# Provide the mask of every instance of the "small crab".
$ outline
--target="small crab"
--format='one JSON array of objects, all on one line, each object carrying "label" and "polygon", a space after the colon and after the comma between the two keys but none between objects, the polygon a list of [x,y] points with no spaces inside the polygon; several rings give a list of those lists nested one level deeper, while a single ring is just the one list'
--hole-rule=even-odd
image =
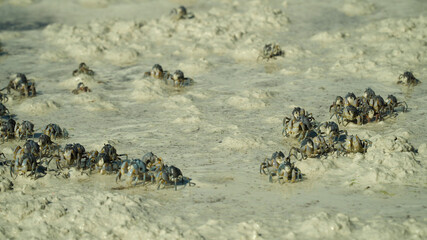
[{"label": "small crab", "polygon": [[299,116],[301,117],[295,118],[291,118],[285,117],[283,121],[283,126],[282,135],[288,137],[290,136],[296,138],[300,141],[304,139],[307,135],[309,131],[313,129],[315,127],[312,123],[312,118],[308,118],[303,115]]},{"label": "small crab", "polygon": [[1,103],[0,104],[0,116],[6,116],[10,115],[10,113],[7,107],[5,106]]},{"label": "small crab", "polygon": [[7,90],[9,94],[11,89],[16,91],[20,93],[20,95],[27,97],[30,96],[36,96],[36,94],[35,83],[30,80],[27,79],[25,74],[19,73],[18,73],[11,78],[13,78],[6,87],[0,90],[8,89]]},{"label": "small crab", "polygon": [[357,124],[360,125],[363,123],[363,118],[361,112],[355,107],[351,105],[344,107],[340,112],[339,112],[335,114],[336,117],[339,124],[343,124],[345,127],[349,122],[353,122],[354,124],[355,120]]},{"label": "small crab", "polygon": [[262,59],[266,59],[268,62],[270,59],[274,59],[279,56],[283,56],[284,55],[284,51],[282,50],[278,44],[272,43],[268,43],[270,44],[265,44],[257,59],[262,58]]},{"label": "small crab", "polygon": [[282,180],[281,182],[282,178],[284,182],[290,182],[294,183],[296,181],[301,181],[302,179],[302,174],[300,169],[295,166],[295,163],[291,163],[290,159],[287,160],[280,164],[277,171],[278,183],[281,184],[282,184]]},{"label": "small crab", "polygon": [[57,155],[53,155],[49,161],[50,162],[54,157],[56,160],[56,165],[58,170],[62,170],[64,166],[65,167],[71,167],[76,165],[77,169],[80,169],[82,161],[82,158],[86,157],[85,156],[85,149],[81,144],[77,143],[73,144],[66,144],[63,150],[58,149],[58,153]]},{"label": "small crab", "polygon": [[356,135],[350,135],[346,137],[346,139],[344,145],[341,146],[341,149],[339,149],[339,152],[344,152],[345,154],[350,153],[366,153],[368,147],[372,146],[372,142],[368,140],[362,140]]},{"label": "small crab", "polygon": [[26,139],[31,136],[34,136],[34,124],[28,121],[23,120],[22,123],[16,123],[15,128],[15,136],[19,139]]},{"label": "small crab", "polygon": [[406,102],[405,101],[399,102],[398,102],[397,98],[393,95],[388,95],[387,99],[385,100],[386,108],[385,106],[386,110],[390,113],[393,113],[397,107],[402,107],[402,111],[404,112],[408,110],[408,106]]},{"label": "small crab", "polygon": [[8,100],[7,94],[0,93],[0,102],[6,103]]},{"label": "small crab", "polygon": [[24,175],[28,172],[30,172],[29,176],[34,174],[35,177],[36,171],[38,166],[37,157],[35,156],[31,153],[23,153],[22,156],[17,159],[16,159],[15,163],[11,164],[10,167],[10,174],[12,178],[16,178],[18,174],[22,174]]},{"label": "small crab", "polygon": [[193,84],[193,79],[191,78],[184,77],[184,73],[180,70],[176,70],[171,76],[170,74],[170,78],[165,79],[168,80],[172,80],[172,85],[177,87],[177,86],[181,87],[184,86],[188,86],[192,84]]},{"label": "small crab", "polygon": [[38,143],[32,140],[27,140],[23,146],[24,153],[30,153],[34,155],[35,157],[40,158],[41,154],[40,153],[40,147]]},{"label": "small crab", "polygon": [[90,90],[87,86],[85,86],[83,82],[79,82],[76,89],[72,90],[73,95],[74,94],[78,94],[82,92],[91,92],[91,88]]},{"label": "small crab", "polygon": [[297,152],[298,153],[302,156],[299,160],[306,159],[307,157],[312,158],[317,157],[321,155],[324,155],[331,151],[331,148],[327,143],[323,136],[320,135],[313,138],[308,137],[301,142],[301,144],[300,148],[292,147],[290,151],[291,156],[292,152],[296,152],[295,157]]},{"label": "small crab", "polygon": [[183,6],[180,6],[177,8],[172,9],[170,13],[172,20],[176,20],[175,21],[183,19],[190,19],[194,18],[194,14],[186,11],[188,10]]},{"label": "small crab", "polygon": [[61,129],[58,124],[51,123],[47,125],[44,130],[44,134],[48,135],[49,137],[54,139],[59,138],[68,138],[68,132],[65,128]]},{"label": "small crab", "polygon": [[136,159],[135,160],[129,161],[123,161],[119,170],[116,177],[116,182],[121,179],[121,176],[126,175],[127,175],[129,184],[134,183],[135,186],[140,177],[144,178],[143,179],[143,184],[145,184],[146,178],[148,174],[148,169],[147,169],[145,164],[142,160]]},{"label": "small crab", "polygon": [[77,76],[81,74],[85,74],[91,76],[93,76],[95,74],[94,71],[90,70],[88,66],[83,62],[81,64],[80,62],[78,69],[74,70],[72,73],[73,76]]},{"label": "small crab", "polygon": [[1,123],[0,133],[3,142],[6,140],[11,139],[15,137],[15,127],[16,123],[14,119],[9,119],[8,121],[4,122]]},{"label": "small crab", "polygon": [[266,168],[268,172],[270,172],[269,168],[273,167],[273,168],[277,169],[281,163],[285,156],[282,151],[277,152],[276,150],[275,154],[274,152],[270,158],[265,158],[263,162],[260,165],[260,174],[264,173],[266,176],[267,174],[265,170]]},{"label": "small crab", "polygon": [[334,145],[340,138],[340,136],[345,135],[347,135],[347,131],[345,130],[340,130],[338,124],[334,122],[330,121],[329,122],[321,123],[319,126],[317,131],[319,135],[324,134],[326,138],[329,145]]},{"label": "small crab", "polygon": [[41,134],[38,141],[40,148],[41,156],[47,157],[51,157],[53,154],[53,152],[59,148],[59,145],[55,144],[48,135],[44,134]]},{"label": "small crab", "polygon": [[152,71],[146,72],[144,73],[144,77],[151,77],[157,79],[167,79],[170,75],[168,71],[164,71],[161,65],[157,64],[154,64],[154,65],[151,70]]},{"label": "small crab", "polygon": [[356,97],[354,93],[350,92],[344,97],[344,106],[351,106],[358,107],[357,97]]},{"label": "small crab", "polygon": [[409,86],[415,86],[422,82],[413,76],[412,72],[407,71],[399,75],[399,81],[397,83],[402,85]]}]

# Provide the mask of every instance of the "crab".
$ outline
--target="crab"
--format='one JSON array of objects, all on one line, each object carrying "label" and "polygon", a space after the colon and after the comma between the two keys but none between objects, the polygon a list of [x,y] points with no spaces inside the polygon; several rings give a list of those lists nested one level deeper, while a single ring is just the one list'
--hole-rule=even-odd
[{"label": "crab", "polygon": [[345,135],[347,135],[347,131],[345,130],[340,130],[338,124],[332,121],[328,121],[320,124],[317,130],[318,134],[319,135],[324,134],[326,138],[329,145],[334,145],[340,138],[340,136]]},{"label": "crab", "polygon": [[74,94],[78,94],[82,92],[91,92],[91,88],[90,90],[87,86],[85,86],[83,82],[79,82],[76,89],[72,90],[73,95]]},{"label": "crab", "polygon": [[22,123],[16,123],[15,128],[15,136],[20,139],[26,139],[30,136],[34,136],[34,124],[28,121],[23,120]]},{"label": "crab", "polygon": [[283,180],[283,182],[290,182],[294,183],[296,181],[301,181],[302,179],[302,174],[300,169],[295,166],[295,163],[289,161],[291,160],[287,160],[280,164],[277,171],[278,182],[279,184],[283,184],[281,180]]},{"label": "crab", "polygon": [[61,129],[58,124],[51,123],[47,125],[44,130],[43,133],[47,135],[51,138],[55,139],[60,138],[68,138],[68,132],[65,128]]},{"label": "crab", "polygon": [[74,70],[72,73],[73,76],[77,76],[81,74],[85,74],[91,76],[92,76],[96,73],[90,69],[89,68],[83,61],[81,64],[80,62],[78,69]]},{"label": "crab", "polygon": [[401,107],[403,112],[407,111],[408,107],[407,103],[405,101],[399,102],[398,102],[397,98],[393,95],[388,95],[387,99],[385,101],[386,107],[384,108],[388,111],[386,112],[392,113],[394,112],[396,108]]},{"label": "crab", "polygon": [[174,166],[170,166],[164,165],[161,170],[158,171],[156,175],[157,189],[160,189],[161,184],[165,185],[164,186],[164,187],[168,184],[172,182],[174,183],[174,188],[176,192],[177,190],[177,182],[178,180],[182,182],[183,183],[184,182],[184,178],[180,169]]},{"label": "crab", "polygon": [[56,165],[58,170],[62,170],[64,166],[69,167],[76,165],[77,169],[80,169],[82,164],[82,158],[86,157],[85,153],[85,149],[82,145],[78,143],[73,143],[75,144],[66,144],[63,150],[59,149],[58,148],[58,153],[57,155],[53,155],[49,161],[50,162],[54,157],[56,160]]},{"label": "crab", "polygon": [[330,114],[332,112],[331,118],[337,113],[344,107],[344,100],[341,96],[337,96],[334,102],[330,105],[329,110]]},{"label": "crab", "polygon": [[19,73],[18,73],[11,78],[13,78],[6,87],[0,90],[8,89],[7,90],[9,94],[11,89],[16,91],[20,93],[20,95],[27,97],[32,96],[36,96],[36,92],[35,83],[27,79],[25,74]]},{"label": "crab", "polygon": [[187,10],[184,6],[180,6],[177,8],[175,8],[171,10],[170,14],[172,19],[176,21],[178,20],[185,19],[190,19],[194,18],[194,14],[192,13],[187,12]]},{"label": "crab", "polygon": [[59,148],[59,145],[55,144],[48,135],[44,134],[41,134],[38,141],[40,148],[41,156],[49,157],[53,155],[53,152]]},{"label": "crab", "polygon": [[164,71],[161,65],[157,64],[154,64],[154,65],[151,70],[152,71],[146,72],[144,73],[144,77],[151,77],[157,79],[167,79],[169,76],[170,75],[168,71]]},{"label": "crab", "polygon": [[346,96],[344,98],[344,105],[345,107],[350,106],[358,107],[358,103],[357,98],[354,93],[350,92],[348,92]]},{"label": "crab", "polygon": [[135,186],[141,176],[142,176],[143,180],[143,184],[145,184],[146,178],[146,177],[149,173],[145,163],[141,160],[137,159],[130,161],[123,161],[119,170],[116,177],[116,182],[121,179],[121,176],[126,174],[128,177],[128,182],[129,184],[134,183],[133,185]]},{"label": "crab", "polygon": [[372,142],[368,140],[364,140],[360,139],[357,135],[350,135],[346,137],[346,139],[344,145],[341,145],[341,148],[337,150],[339,150],[339,152],[344,152],[344,154],[351,153],[366,153],[367,149],[371,146],[372,146]]},{"label": "crab", "polygon": [[273,168],[277,169],[281,163],[285,156],[282,151],[277,152],[276,150],[276,152],[272,154],[271,158],[265,158],[263,162],[261,162],[260,167],[260,174],[264,174],[267,175],[266,171],[264,170],[267,169],[269,173],[270,172],[269,168],[273,167]]},{"label": "crab", "polygon": [[296,138],[300,141],[304,139],[307,135],[309,131],[313,129],[316,125],[312,124],[314,118],[310,117],[306,117],[305,115],[302,115],[297,118],[293,117],[291,118],[285,117],[283,121],[283,126],[282,135],[288,137],[290,136]]},{"label": "crab", "polygon": [[192,78],[190,78],[184,77],[184,73],[180,70],[176,70],[171,76],[170,74],[170,78],[165,79],[168,80],[172,80],[172,85],[177,87],[177,86],[181,87],[184,86],[188,86],[192,84],[194,82]]},{"label": "crab", "polygon": [[101,149],[100,154],[105,154],[113,161],[121,160],[120,157],[121,156],[126,156],[127,159],[128,155],[126,154],[117,154],[117,151],[115,147],[114,147],[110,144],[104,144],[103,148]]},{"label": "crab", "polygon": [[7,94],[0,93],[0,102],[6,103],[8,100]]},{"label": "crab", "polygon": [[399,81],[397,83],[402,85],[409,86],[415,86],[422,82],[413,76],[412,72],[407,71],[399,75]]},{"label": "crab", "polygon": [[284,51],[280,48],[280,46],[274,43],[268,43],[270,44],[265,44],[257,59],[262,58],[262,59],[266,59],[268,62],[270,59],[274,59],[279,56],[283,56],[284,55]]},{"label": "crab", "polygon": [[355,120],[357,124],[360,125],[363,123],[363,116],[359,110],[355,107],[351,105],[344,107],[341,111],[335,114],[335,115],[337,119],[338,123],[343,124],[344,126],[348,125],[349,122],[355,122]]},{"label": "crab", "polygon": [[6,140],[11,139],[15,137],[15,127],[16,123],[14,119],[9,119],[8,121],[4,122],[1,123],[0,132],[1,137],[3,142]]},{"label": "crab", "polygon": [[40,147],[38,143],[32,140],[27,140],[23,146],[24,152],[25,153],[30,153],[34,155],[35,157],[40,158],[41,156],[40,151]]},{"label": "crab", "polygon": [[10,115],[10,113],[6,106],[4,106],[1,102],[0,104],[0,116],[6,116]]},{"label": "crab", "polygon": [[301,142],[301,146],[299,148],[295,147],[292,147],[290,151],[290,156],[294,151],[296,157],[298,152],[301,156],[298,160],[317,157],[321,155],[324,155],[331,151],[332,149],[327,143],[323,136],[320,135],[313,138],[308,137]]},{"label": "crab", "polygon": [[16,178],[19,174],[23,174],[24,175],[28,172],[30,172],[29,176],[34,174],[35,177],[36,171],[38,166],[37,157],[35,156],[31,153],[25,153],[20,156],[20,157],[16,159],[14,163],[10,165],[10,174],[12,178]]},{"label": "crab", "polygon": [[93,152],[92,156],[87,156],[88,160],[90,161],[91,169],[94,168],[98,170],[101,174],[105,174],[109,172],[115,171],[119,169],[122,163],[120,156],[126,156],[126,160],[123,161],[127,161],[128,155],[126,154],[117,154],[117,150],[112,145],[108,144],[104,144],[104,145],[100,152],[99,153],[95,152]]}]

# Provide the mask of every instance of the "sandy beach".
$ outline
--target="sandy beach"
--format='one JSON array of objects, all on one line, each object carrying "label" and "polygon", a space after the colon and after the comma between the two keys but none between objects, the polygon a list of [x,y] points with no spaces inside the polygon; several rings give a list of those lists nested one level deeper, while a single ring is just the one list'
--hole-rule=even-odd
[{"label": "sandy beach", "polygon": [[[196,186],[179,185],[176,192],[171,184],[157,191],[157,184],[130,185],[123,181],[116,184],[116,174],[84,173],[74,167],[58,172],[52,162],[36,180],[25,176],[11,177],[8,163],[14,160],[13,152],[16,146],[25,144],[24,140],[9,140],[1,143],[0,150],[7,158],[0,161],[0,239],[358,239],[427,239],[427,128],[425,123],[427,111],[427,1],[365,0],[296,1],[224,0],[213,1],[191,0],[86,0],[61,1],[47,0],[0,0],[0,88],[6,87],[12,74],[23,73],[36,84],[37,96],[26,98],[12,92],[4,104],[17,122],[27,120],[33,122],[39,136],[47,124],[55,123],[69,131],[69,138],[53,140],[63,147],[69,143],[80,143],[88,150],[100,150],[107,142],[132,159],[140,158],[147,152],[154,152],[167,163],[178,167]],[[329,107],[337,96],[345,96],[349,91],[361,97],[367,87],[385,98],[391,94],[408,104],[408,111],[382,121],[359,125],[352,123],[339,127],[372,142],[366,153],[331,154],[294,162],[304,175],[302,181],[280,184],[259,173],[260,162],[277,151],[288,153],[291,148],[300,146],[298,140],[282,136],[282,121],[296,107],[302,107],[319,122],[330,121]],[[195,82],[192,86],[176,87],[143,75],[157,63],[171,73],[180,70]],[[264,46],[270,43],[278,44],[285,54],[269,60],[258,58]],[[422,82],[413,88],[397,84],[399,75],[411,71]],[[194,18],[173,20],[169,12],[183,4]],[[95,72],[95,76],[71,75],[83,61]],[[82,81],[92,91],[78,94],[70,92]]]}]

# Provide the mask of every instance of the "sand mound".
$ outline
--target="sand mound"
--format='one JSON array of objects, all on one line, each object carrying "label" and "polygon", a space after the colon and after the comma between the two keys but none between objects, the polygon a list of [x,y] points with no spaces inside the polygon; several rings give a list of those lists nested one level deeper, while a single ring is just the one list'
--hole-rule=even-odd
[{"label": "sand mound", "polygon": [[43,115],[53,111],[59,110],[60,106],[56,101],[51,100],[47,100],[40,98],[35,97],[33,98],[25,99],[25,101],[24,101],[17,106],[16,109],[21,112],[24,112],[36,115]]}]

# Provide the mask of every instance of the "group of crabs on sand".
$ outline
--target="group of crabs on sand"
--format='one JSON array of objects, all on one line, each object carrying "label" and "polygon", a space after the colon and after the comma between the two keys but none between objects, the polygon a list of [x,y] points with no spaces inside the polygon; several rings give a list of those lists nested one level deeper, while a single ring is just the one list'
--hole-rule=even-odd
[{"label": "group of crabs on sand", "polygon": [[[1,165],[9,165],[11,178],[15,178],[19,175],[30,176],[36,179],[48,171],[54,171],[59,175],[69,178],[69,172],[64,172],[64,168],[70,168],[74,167],[88,174],[96,171],[102,174],[109,173],[116,173],[116,183],[126,175],[128,184],[136,185],[141,179],[144,186],[146,181],[157,182],[157,188],[173,184],[177,191],[177,184],[194,185],[189,177],[184,177],[180,169],[172,165],[168,166],[163,159],[150,152],[143,155],[141,159],[135,159],[129,160],[127,154],[117,154],[116,147],[105,143],[101,150],[86,151],[80,143],[67,144],[63,147],[52,141],[58,138],[68,138],[68,131],[52,123],[47,125],[36,141],[35,137],[34,124],[29,121],[16,122],[6,106],[4,105],[9,99],[7,95],[14,92],[14,97],[22,98],[33,97],[37,96],[35,82],[27,78],[25,74],[20,73],[12,75],[8,86],[0,90],[1,136],[3,142],[11,140],[25,140],[25,145],[16,147],[13,153],[13,160],[5,160]],[[161,80],[167,85],[178,87],[188,86],[193,83],[193,79],[185,77],[181,70],[177,70],[173,73],[163,70],[161,65],[155,64],[150,71],[144,73],[144,78],[150,78]],[[185,7],[181,6],[171,11],[171,20],[194,19],[194,14],[187,12]],[[78,68],[71,73],[78,80],[82,80],[78,76],[83,75],[87,77],[92,77],[96,74],[84,63],[80,63]],[[76,89],[71,91],[75,94],[86,92],[91,92],[91,89],[82,82],[78,82]],[[56,163],[56,170],[48,169],[49,164],[54,158]],[[1,92],[7,88],[7,94]],[[122,159],[123,155],[127,158]],[[0,153],[5,158],[4,154]]]},{"label": "group of crabs on sand", "polygon": [[[1,132],[2,142],[13,140],[25,140],[24,146],[16,146],[13,155],[13,160],[6,160],[1,164],[9,165],[11,177],[16,179],[17,175],[31,176],[35,179],[49,171],[54,171],[58,175],[69,177],[69,173],[63,169],[75,168],[86,174],[90,174],[96,171],[102,174],[111,173],[116,173],[116,183],[126,175],[128,184],[137,185],[140,181],[144,186],[147,181],[156,182],[158,190],[162,186],[173,184],[177,191],[177,184],[194,186],[189,177],[184,177],[180,169],[172,165],[167,165],[163,159],[150,152],[143,155],[141,159],[128,159],[128,154],[117,154],[116,148],[110,144],[104,144],[101,150],[86,151],[84,146],[78,143],[66,144],[63,148],[58,144],[52,141],[61,138],[68,138],[68,131],[56,124],[48,124],[36,141],[35,137],[34,124],[25,120],[21,123],[17,123],[4,105],[0,102],[0,108],[3,109],[1,116],[8,119],[1,122]],[[1,94],[1,101],[6,103],[10,94],[14,92],[13,96],[19,98],[36,97],[35,83],[27,78],[25,74],[19,73],[12,76],[8,86],[0,90],[7,89],[8,94]],[[144,77],[149,77],[177,82],[173,86],[184,86],[192,80],[184,77],[182,71],[177,70],[173,75],[163,70],[159,64],[155,64],[150,72],[145,72]],[[91,77],[96,74],[85,63],[81,63],[78,68],[71,74],[76,77],[82,74]],[[77,88],[71,91],[75,94],[92,91],[80,81]],[[49,164],[54,159],[56,163],[56,169],[48,169]],[[5,158],[2,152],[1,155]]]},{"label": "group of crabs on sand", "polygon": [[[365,153],[372,144],[369,140],[361,139],[356,135],[349,135],[346,130],[340,130],[338,124],[346,126],[350,123],[360,125],[384,120],[388,118],[397,116],[398,111],[406,112],[409,109],[405,101],[398,101],[394,95],[390,95],[385,99],[379,95],[375,94],[374,90],[367,88],[364,92],[363,96],[358,97],[353,93],[349,92],[345,97],[337,96],[335,100],[329,108],[331,114],[330,118],[335,116],[338,123],[330,121],[320,123],[316,121],[312,114],[306,112],[303,108],[295,107],[292,112],[291,117],[285,117],[283,120],[283,136],[296,139],[300,142],[300,147],[292,147],[286,156],[282,151],[274,152],[271,157],[264,159],[260,165],[260,174],[264,174],[269,176],[269,181],[273,183],[273,178],[276,177],[278,183],[301,181],[303,175],[300,169],[296,167],[296,163],[291,161],[291,157],[300,160],[308,158],[317,158],[322,156],[326,156],[330,153],[344,154],[353,153]],[[282,56],[284,53],[277,44],[266,44],[260,55],[261,58],[269,60],[278,56]],[[410,72],[405,72],[399,76],[398,84],[410,87],[415,86],[421,82]]]},{"label": "group of crabs on sand", "polygon": [[[1,93],[6,88],[9,95],[13,89],[21,97],[36,97],[35,83],[26,78],[25,74],[17,73],[6,87],[0,90],[0,117],[7,117],[7,121],[1,120],[1,135],[3,142],[11,139],[26,140],[23,147],[17,146],[13,154],[14,160],[2,162],[10,167],[10,174],[14,179],[19,175],[27,175],[36,178],[41,174],[46,174],[50,161],[55,159],[56,169],[52,170],[65,177],[70,176],[62,169],[74,167],[88,174],[95,171],[102,174],[109,173],[116,173],[116,182],[126,175],[129,184],[136,185],[140,179],[145,186],[146,181],[156,182],[158,190],[163,185],[174,184],[176,191],[178,181],[182,184],[194,185],[189,178],[183,176],[181,170],[174,166],[168,166],[162,159],[151,152],[144,154],[141,159],[135,159],[129,160],[127,154],[117,154],[117,150],[111,144],[104,144],[101,150],[86,151],[80,143],[66,144],[63,148],[51,139],[68,138],[68,131],[60,128],[57,124],[48,124],[40,135],[37,142],[31,139],[35,137],[34,124],[28,121],[16,123],[3,103],[8,101],[7,95]],[[299,160],[324,156],[334,152],[338,154],[359,153],[365,153],[372,144],[369,140],[361,139],[356,135],[349,135],[346,130],[340,130],[338,124],[346,125],[352,123],[360,125],[380,121],[397,115],[398,109],[404,112],[408,110],[406,102],[399,102],[395,96],[389,95],[385,100],[374,92],[371,88],[367,88],[362,97],[356,97],[354,93],[349,93],[344,97],[338,96],[329,108],[331,118],[335,116],[338,123],[331,121],[320,123],[316,121],[312,114],[299,107],[293,109],[291,116],[283,118],[283,136],[297,139],[300,147],[292,147],[286,156],[282,151],[273,153],[270,158],[265,158],[260,165],[260,172],[268,175],[271,183],[276,176],[279,183],[302,180],[303,173],[296,166],[295,162],[291,162],[291,157]],[[178,87],[193,85],[193,79],[184,77],[184,73],[180,70],[176,70],[173,74],[164,70],[161,65],[155,64],[150,71],[144,73],[144,77],[162,81],[167,85]],[[285,54],[278,44],[270,43],[264,46],[257,57],[268,61]],[[411,87],[421,82],[410,72],[406,72],[400,75],[397,83]],[[172,20],[191,19],[195,17],[192,13],[188,13],[184,6],[171,10]],[[77,69],[71,74],[76,77],[82,74],[86,76],[92,77],[96,74],[85,63],[81,63]],[[83,82],[79,82],[76,89],[71,91],[75,94],[92,91]]]}]

